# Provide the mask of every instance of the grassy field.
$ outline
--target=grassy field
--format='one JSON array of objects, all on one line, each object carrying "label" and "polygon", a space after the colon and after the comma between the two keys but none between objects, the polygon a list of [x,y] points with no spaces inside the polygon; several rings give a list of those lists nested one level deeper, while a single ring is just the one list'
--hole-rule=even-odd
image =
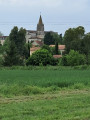
[{"label": "grassy field", "polygon": [[21,96],[10,98],[0,98],[0,120],[90,120],[90,93],[89,91],[81,90],[73,91],[75,90],[71,91],[62,91],[54,93],[49,93],[41,95],[22,96]]},{"label": "grassy field", "polygon": [[43,91],[57,90],[63,88],[68,88],[72,87],[78,89],[82,89],[84,87],[90,87],[90,70],[75,70],[71,69],[57,70],[25,70],[8,70],[4,69],[6,70],[0,70],[0,94],[5,95],[11,95],[9,94],[18,95],[20,94],[25,95],[25,94],[28,95],[31,93],[37,94],[38,93],[43,93]]},{"label": "grassy field", "polygon": [[0,120],[90,120],[90,69],[84,70],[67,69],[69,68],[65,69],[40,69],[24,70],[16,69],[12,70],[8,69],[4,69],[0,70]]}]

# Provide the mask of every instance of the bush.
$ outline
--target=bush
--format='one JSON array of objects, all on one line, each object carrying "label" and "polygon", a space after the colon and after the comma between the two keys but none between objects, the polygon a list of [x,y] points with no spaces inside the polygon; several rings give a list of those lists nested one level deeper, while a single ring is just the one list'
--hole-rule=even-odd
[{"label": "bush", "polygon": [[67,66],[71,66],[84,65],[86,63],[86,59],[85,55],[81,54],[79,54],[79,52],[72,50],[70,50],[69,54],[68,54],[64,56],[63,55],[62,61],[63,65]]},{"label": "bush", "polygon": [[52,65],[56,65],[57,64],[57,60],[55,60],[49,52],[49,51],[45,49],[42,49],[38,50],[32,54],[32,56],[28,58],[27,63],[26,61],[26,65],[32,65],[36,66],[43,65],[41,66]]},{"label": "bush", "polygon": [[0,66],[3,66],[3,59],[1,55],[0,58]]}]

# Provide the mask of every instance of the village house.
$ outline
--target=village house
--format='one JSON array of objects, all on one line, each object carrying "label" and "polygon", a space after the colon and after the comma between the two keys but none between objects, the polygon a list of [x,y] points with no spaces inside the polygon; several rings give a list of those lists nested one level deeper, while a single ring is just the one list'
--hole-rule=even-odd
[{"label": "village house", "polygon": [[[46,31],[44,30],[44,26],[41,15],[40,16],[39,21],[37,25],[37,30],[26,30],[26,43],[28,43],[28,41],[33,43],[31,44],[33,45],[37,45],[35,46],[39,45],[39,41],[40,43],[40,47],[42,43],[43,46],[43,40],[46,33],[50,32],[54,33],[56,32],[50,31]],[[38,41],[38,42],[37,43],[37,41]]]},{"label": "village house", "polygon": [[[58,45],[58,50],[60,51],[61,55],[62,56],[65,51],[65,45]],[[55,47],[55,45],[50,45],[50,47]]]},{"label": "village house", "polygon": [[40,49],[40,47],[33,47],[31,48],[30,49],[30,55],[31,55],[36,51]]},{"label": "village house", "polygon": [[5,41],[5,39],[9,36],[0,36],[0,44],[3,45]]}]

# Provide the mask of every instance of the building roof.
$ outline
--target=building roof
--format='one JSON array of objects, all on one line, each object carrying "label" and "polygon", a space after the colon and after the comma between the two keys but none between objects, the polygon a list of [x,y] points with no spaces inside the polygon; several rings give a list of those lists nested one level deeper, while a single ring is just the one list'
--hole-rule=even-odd
[{"label": "building roof", "polygon": [[9,36],[7,36],[0,36],[0,38],[5,38]]},{"label": "building roof", "polygon": [[37,24],[42,25],[43,24],[41,15],[40,14],[39,23]]},{"label": "building roof", "polygon": [[60,50],[64,50],[65,49],[65,45],[58,45],[58,49]]},{"label": "building roof", "polygon": [[[61,50],[65,50],[65,45],[58,45],[58,49]],[[55,47],[55,45],[50,45],[50,47]]]},{"label": "building roof", "polygon": [[43,43],[42,41],[37,41],[39,40],[35,41],[40,47],[41,45],[42,47]]},{"label": "building roof", "polygon": [[30,51],[35,51],[40,49],[40,47],[34,47],[30,48]]},{"label": "building roof", "polygon": [[57,59],[62,58],[62,55],[53,55],[53,57]]},{"label": "building roof", "polygon": [[32,33],[36,33],[38,31],[34,30],[25,30],[28,32]]}]

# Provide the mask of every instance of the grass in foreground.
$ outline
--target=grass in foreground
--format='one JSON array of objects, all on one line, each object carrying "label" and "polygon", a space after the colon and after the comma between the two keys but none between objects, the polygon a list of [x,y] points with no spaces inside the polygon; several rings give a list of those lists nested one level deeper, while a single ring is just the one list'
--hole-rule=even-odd
[{"label": "grass in foreground", "polygon": [[75,90],[68,91],[64,90],[65,91],[59,91],[55,93],[48,93],[41,95],[40,95],[22,96],[10,98],[0,98],[0,120],[90,120],[90,91],[83,90],[79,90],[75,91]]},{"label": "grass in foreground", "polygon": [[5,95],[3,96],[16,95],[14,96],[21,95],[40,94],[38,93],[42,94],[49,91],[55,91],[65,88],[71,88],[78,89],[89,88],[90,86],[90,69],[84,70],[65,69],[51,69],[41,70],[43,69],[35,70],[10,70],[4,69],[6,70],[0,70],[0,96],[1,96]]},{"label": "grass in foreground", "polygon": [[90,73],[90,69],[84,70],[62,69],[64,70],[58,69],[53,69],[26,70],[7,70],[2,69],[1,71],[0,69],[0,120],[90,120]]}]

